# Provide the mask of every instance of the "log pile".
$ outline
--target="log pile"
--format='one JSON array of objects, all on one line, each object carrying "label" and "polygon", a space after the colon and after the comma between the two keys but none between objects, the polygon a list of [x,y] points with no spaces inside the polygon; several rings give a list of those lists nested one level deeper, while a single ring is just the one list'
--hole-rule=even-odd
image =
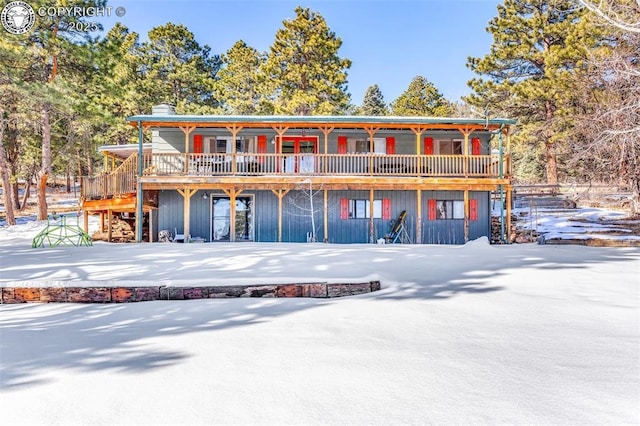
[{"label": "log pile", "polygon": [[[516,224],[518,217],[512,214],[511,219],[511,230],[505,230],[509,239],[509,243],[526,243],[535,242],[538,240],[539,234],[535,231],[520,229],[517,228]],[[491,218],[491,244],[501,244],[501,229],[500,218],[495,216]]]},{"label": "log pile", "polygon": [[[111,224],[112,226],[112,237],[111,242],[124,243],[130,243],[135,242],[134,221],[127,219],[123,219],[118,216],[113,216]],[[105,226],[105,232],[96,231],[92,236],[93,240],[108,241],[108,231]]]}]

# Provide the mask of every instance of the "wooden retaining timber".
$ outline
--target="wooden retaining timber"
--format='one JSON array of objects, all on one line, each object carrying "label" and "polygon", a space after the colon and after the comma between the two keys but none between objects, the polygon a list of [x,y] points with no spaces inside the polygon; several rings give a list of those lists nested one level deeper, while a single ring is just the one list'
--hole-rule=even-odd
[{"label": "wooden retaining timber", "polygon": [[249,297],[256,298],[287,298],[298,297],[321,298],[333,298],[368,293],[380,290],[381,286],[379,280],[361,283],[307,283],[264,285],[242,285],[182,287],[157,286],[151,287],[48,287],[2,287],[0,293],[0,304],[13,304],[33,302],[48,303],[121,303],[161,300],[191,300],[196,299]]}]

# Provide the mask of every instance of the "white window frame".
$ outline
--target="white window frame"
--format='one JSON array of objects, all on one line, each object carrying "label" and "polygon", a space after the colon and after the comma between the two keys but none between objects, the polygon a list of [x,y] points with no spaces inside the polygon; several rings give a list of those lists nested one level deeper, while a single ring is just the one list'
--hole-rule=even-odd
[{"label": "white window frame", "polygon": [[[364,138],[352,137],[347,139],[347,152],[350,153],[362,154],[366,154],[370,153],[369,149],[370,145],[370,138]],[[373,153],[379,155],[386,155],[386,138],[373,138]],[[362,150],[358,149],[358,145],[362,145],[363,143],[367,150]]]},{"label": "white window frame", "polygon": [[464,219],[465,212],[463,200],[436,200],[436,220],[455,220]]},{"label": "white window frame", "polygon": [[[434,141],[434,155],[464,155],[464,141],[461,139],[439,139]],[[452,151],[455,146],[456,142],[460,144],[460,154],[445,153],[441,153],[441,144],[445,144],[443,143],[451,144]]]},{"label": "white window frame", "polygon": [[[349,210],[348,219],[370,219],[370,201],[363,199],[349,199]],[[382,199],[374,199],[374,203],[373,205],[374,209],[373,218],[376,219],[383,219],[382,210]]]}]

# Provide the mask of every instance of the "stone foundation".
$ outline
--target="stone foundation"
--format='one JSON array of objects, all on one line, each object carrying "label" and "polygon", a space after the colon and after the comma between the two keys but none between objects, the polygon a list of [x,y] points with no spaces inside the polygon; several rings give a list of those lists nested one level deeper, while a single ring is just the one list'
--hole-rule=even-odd
[{"label": "stone foundation", "polygon": [[165,286],[151,287],[2,287],[0,293],[0,304],[12,304],[32,302],[50,303],[57,302],[84,303],[123,303],[160,300],[186,300],[216,298],[237,298],[241,297],[264,298],[287,298],[298,297],[321,298],[333,298],[367,293],[380,290],[381,286],[379,281],[373,281],[362,283],[311,283],[268,285],[201,286],[195,287],[169,287]]}]

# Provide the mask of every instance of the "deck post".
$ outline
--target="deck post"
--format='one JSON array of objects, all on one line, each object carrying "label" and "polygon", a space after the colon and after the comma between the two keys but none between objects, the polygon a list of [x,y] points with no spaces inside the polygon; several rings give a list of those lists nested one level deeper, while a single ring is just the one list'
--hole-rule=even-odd
[{"label": "deck post", "polygon": [[[112,242],[112,217],[113,213],[111,209],[108,209],[107,214],[107,218],[108,222],[107,227],[107,240],[108,242]],[[137,224],[137,219],[136,222]]]},{"label": "deck post", "polygon": [[280,189],[276,191],[272,189],[271,191],[277,196],[278,200],[278,242],[282,242],[282,198],[290,191],[288,190],[284,190]]},{"label": "deck post", "polygon": [[369,229],[370,233],[369,237],[370,243],[374,243],[375,242],[375,238],[374,215],[374,190],[370,188],[369,195]]},{"label": "deck post", "polygon": [[469,240],[469,190],[465,189],[464,192],[464,241],[466,244]]},{"label": "deck post", "polygon": [[241,194],[243,190],[237,190],[235,188],[228,190],[224,189],[225,194],[229,196],[230,202],[230,242],[235,242],[235,234],[236,228],[235,224],[236,220],[236,202],[237,196]]},{"label": "deck post", "polygon": [[324,228],[324,236],[323,240],[324,244],[329,242],[328,223],[328,191],[326,188],[324,191],[324,206],[323,210]]},{"label": "deck post", "polygon": [[138,164],[138,168],[136,190],[136,214],[135,219],[136,237],[135,241],[139,243],[142,242],[143,206],[143,191],[141,179],[143,172],[143,127],[141,121],[137,120],[138,134],[138,156],[137,160]]},{"label": "deck post", "polygon": [[422,128],[418,127],[417,128],[413,128],[411,129],[414,133],[416,136],[416,150],[417,162],[415,171],[417,176],[421,175],[422,163],[420,155],[421,149],[420,150],[421,140],[421,135],[422,135],[424,131]]},{"label": "deck post", "polygon": [[189,243],[190,227],[190,200],[193,195],[197,192],[197,189],[191,189],[185,188],[184,190],[178,189],[177,192],[183,196],[183,227],[184,243]]},{"label": "deck post", "polygon": [[422,244],[422,190],[418,188],[416,192],[417,204],[417,208],[416,229],[416,244]]}]

